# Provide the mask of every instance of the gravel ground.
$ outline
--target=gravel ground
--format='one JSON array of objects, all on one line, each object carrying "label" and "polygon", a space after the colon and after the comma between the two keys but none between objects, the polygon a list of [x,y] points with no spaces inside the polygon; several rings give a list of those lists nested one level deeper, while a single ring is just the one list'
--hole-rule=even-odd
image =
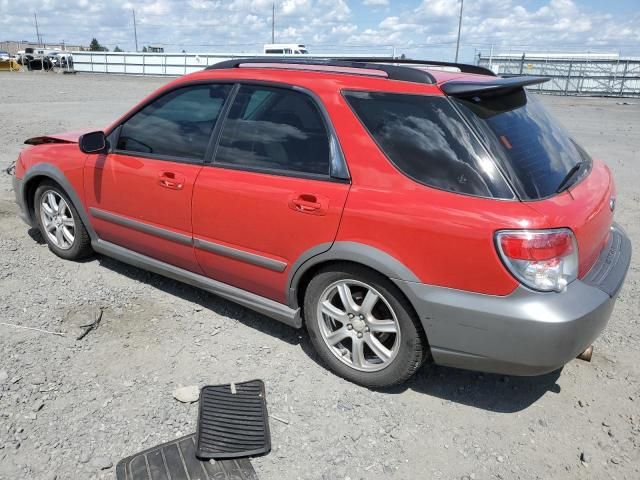
[{"label": "gravel ground", "polygon": [[[65,262],[50,253],[39,235],[17,219],[9,175],[0,175],[0,321],[67,334],[62,336],[0,325],[0,479],[113,478],[118,459],[195,430],[197,404],[179,404],[171,394],[180,385],[217,383],[262,378],[266,383],[271,420],[273,450],[269,455],[252,461],[261,479],[400,479],[419,478],[466,479],[601,478],[640,479],[640,257],[636,254],[608,328],[596,343],[593,363],[573,361],[560,372],[533,378],[508,377],[426,366],[403,387],[387,392],[370,391],[341,380],[320,366],[304,333],[289,328],[215,296],[104,257],[95,257],[81,263]],[[30,136],[106,124],[168,79],[1,72],[0,85],[0,167],[10,164]],[[545,96],[543,100],[593,155],[607,160],[619,185],[617,220],[627,228],[637,253],[640,249],[640,101]],[[91,322],[99,309],[104,310],[101,324],[81,340],[75,339],[82,326]]]}]

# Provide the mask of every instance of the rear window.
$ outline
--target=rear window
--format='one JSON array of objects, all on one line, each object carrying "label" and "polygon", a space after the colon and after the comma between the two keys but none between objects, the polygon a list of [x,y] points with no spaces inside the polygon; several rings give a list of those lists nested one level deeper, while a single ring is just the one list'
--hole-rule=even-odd
[{"label": "rear window", "polygon": [[380,148],[394,165],[403,173],[414,180],[427,186],[454,192],[478,196],[501,198],[513,198],[513,193],[489,156],[447,98],[434,96],[373,92],[345,92],[345,97],[349,104]]},{"label": "rear window", "polygon": [[548,113],[534,95],[528,94],[522,88],[508,94],[491,97],[475,97],[467,99],[453,99],[463,114],[479,130],[480,136],[521,198],[530,200],[548,197],[554,194],[572,168],[580,162],[584,162],[582,167],[572,179],[573,184],[589,171],[590,160],[585,151],[573,141],[565,131]]}]

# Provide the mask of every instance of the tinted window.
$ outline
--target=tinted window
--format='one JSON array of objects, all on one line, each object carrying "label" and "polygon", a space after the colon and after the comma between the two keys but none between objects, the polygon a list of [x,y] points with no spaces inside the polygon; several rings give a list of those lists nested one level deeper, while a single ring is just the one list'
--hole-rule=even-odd
[{"label": "tinted window", "polygon": [[361,92],[349,92],[344,95],[352,108],[385,154],[398,169],[411,178],[426,185],[441,189],[473,195],[503,198],[513,198],[512,194],[496,167],[462,119],[446,98],[420,95]]},{"label": "tinted window", "polygon": [[118,140],[117,149],[127,151],[200,160],[204,157],[212,131],[225,99],[231,88],[229,85],[203,85],[183,88],[168,93],[144,108],[123,124]]},{"label": "tinted window", "polygon": [[292,90],[253,86],[242,86],[239,90],[224,125],[215,159],[216,162],[251,168],[329,175],[330,161],[329,137],[319,110],[308,95]]},{"label": "tinted window", "polygon": [[505,95],[492,97],[455,100],[463,112],[478,129],[489,150],[500,163],[503,170],[522,198],[527,199],[540,199],[554,194],[569,171],[579,162],[584,161],[584,166],[574,177],[574,182],[587,172],[590,161],[589,157],[550,116],[534,95],[527,95],[523,88]]}]

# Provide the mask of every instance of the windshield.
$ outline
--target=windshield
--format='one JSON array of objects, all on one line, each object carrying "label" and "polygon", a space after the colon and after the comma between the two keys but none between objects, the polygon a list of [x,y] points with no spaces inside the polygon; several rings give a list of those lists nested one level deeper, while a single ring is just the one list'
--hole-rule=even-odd
[{"label": "windshield", "polygon": [[490,97],[457,98],[453,100],[470,122],[479,130],[480,136],[522,199],[541,199],[555,194],[573,167],[580,162],[584,163],[567,187],[578,181],[589,170],[590,160],[586,152],[571,139],[568,134],[549,114],[534,95],[528,94],[522,88],[508,94]]}]

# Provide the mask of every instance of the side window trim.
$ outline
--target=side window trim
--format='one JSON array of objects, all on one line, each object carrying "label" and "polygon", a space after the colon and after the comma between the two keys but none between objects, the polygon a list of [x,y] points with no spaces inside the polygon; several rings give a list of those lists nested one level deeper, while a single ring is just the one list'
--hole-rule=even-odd
[{"label": "side window trim", "polygon": [[239,89],[241,85],[238,83],[234,83],[230,92],[222,108],[212,131],[204,159],[204,164],[206,165],[214,162],[216,152],[219,144],[221,133]]},{"label": "side window trim", "polygon": [[[350,175],[343,151],[330,117],[320,98],[313,92],[303,87],[266,81],[241,80],[235,84],[220,115],[214,131],[215,136],[212,141],[211,155],[205,157],[205,165],[244,171],[318,180],[333,181],[344,183],[350,183]],[[234,100],[241,86],[261,86],[291,90],[304,94],[310,98],[321,118],[328,135],[330,156],[330,173],[326,175],[319,175],[285,170],[235,165],[216,161],[216,154],[219,146],[222,130],[226,122]]]},{"label": "side window trim", "polygon": [[[237,91],[238,85],[235,81],[226,80],[220,81],[210,80],[185,83],[164,91],[145,102],[134,110],[129,112],[125,117],[106,134],[110,143],[108,153],[121,155],[138,157],[189,164],[203,165],[207,163],[211,149],[215,136],[221,128],[223,121],[223,114],[226,114]],[[117,148],[123,125],[145,108],[167,95],[179,90],[202,85],[231,85],[232,87],[224,103],[212,130],[204,157],[201,159],[197,159],[149,153],[121,150]]]}]

